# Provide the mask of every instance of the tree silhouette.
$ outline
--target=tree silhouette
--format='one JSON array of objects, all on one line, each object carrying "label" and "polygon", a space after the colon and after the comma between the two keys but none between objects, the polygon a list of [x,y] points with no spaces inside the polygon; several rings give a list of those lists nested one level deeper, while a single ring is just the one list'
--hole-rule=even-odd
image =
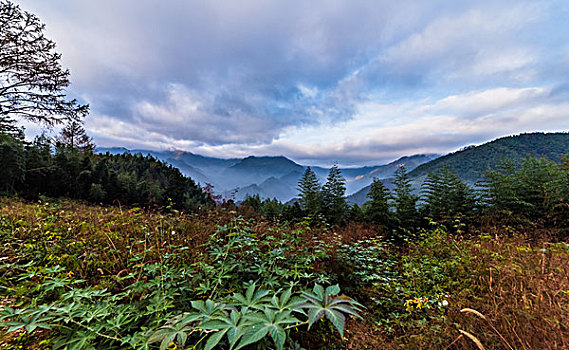
[{"label": "tree silhouette", "polygon": [[81,152],[85,152],[92,151],[95,146],[92,141],[92,138],[87,135],[81,123],[77,121],[72,120],[63,128],[59,137],[57,141],[63,146],[69,149],[77,150]]},{"label": "tree silhouette", "polygon": [[7,0],[0,0],[0,126],[6,128],[14,123],[16,118],[23,118],[36,122],[41,122],[50,126],[69,120],[81,120],[88,112],[88,105],[80,105],[75,99],[69,100],[66,95],[65,89],[69,86],[69,71],[62,68],[60,64],[61,55],[55,51],[55,43],[44,36],[45,25],[40,22],[39,18]]},{"label": "tree silhouette", "polygon": [[390,213],[389,204],[390,194],[389,189],[386,188],[382,181],[377,178],[373,178],[373,182],[370,187],[370,190],[366,197],[371,199],[364,204],[364,213],[367,220],[377,225],[380,225],[389,228],[392,226],[392,214]]},{"label": "tree silhouette", "polygon": [[399,226],[408,230],[415,228],[418,220],[416,207],[417,197],[412,192],[411,185],[411,181],[404,165],[398,167],[395,173],[394,186],[395,184],[394,195],[394,199],[396,211],[396,216],[399,222]]}]

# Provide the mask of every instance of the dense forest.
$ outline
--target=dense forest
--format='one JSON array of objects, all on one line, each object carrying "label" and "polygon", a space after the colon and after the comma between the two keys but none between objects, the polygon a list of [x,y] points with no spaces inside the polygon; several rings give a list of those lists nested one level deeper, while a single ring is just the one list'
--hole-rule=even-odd
[{"label": "dense forest", "polygon": [[410,173],[411,177],[421,177],[442,167],[446,167],[453,172],[457,173],[464,180],[472,183],[479,180],[486,170],[495,168],[505,159],[516,163],[529,156],[537,158],[544,157],[550,161],[559,162],[566,155],[569,148],[569,133],[527,133],[519,135],[503,137],[479,146],[470,146],[441,157],[435,160],[419,166]]},{"label": "dense forest", "polygon": [[[0,0],[0,249],[0,349],[65,349],[69,350],[264,349],[569,349],[569,147],[563,147],[567,134],[540,134],[552,147],[534,149],[531,142],[509,145],[506,152],[489,142],[483,159],[473,148],[459,152],[459,157],[442,157],[418,168],[423,184],[418,192],[411,187],[415,173],[398,166],[390,189],[376,177],[362,206],[347,204],[345,180],[340,169],[333,165],[324,184],[308,166],[298,184],[298,199],[288,204],[254,195],[239,203],[217,197],[210,185],[202,188],[174,167],[143,154],[98,154],[82,123],[90,108],[66,97],[69,72],[61,68],[54,42],[44,37],[40,19],[7,0]],[[49,127],[62,126],[61,132],[53,138],[42,135],[27,141],[18,121],[23,118]]]},{"label": "dense forest", "polygon": [[213,204],[211,200],[191,179],[184,177],[178,169],[159,161],[149,156],[125,154],[117,155],[93,153],[93,144],[68,144],[63,139],[51,140],[45,136],[37,136],[33,142],[26,142],[20,133],[14,135],[3,133],[0,137],[0,161],[3,165],[3,170],[0,176],[0,193],[15,194],[27,199],[37,199],[41,196],[62,197],[86,200],[94,203],[135,205],[145,207],[170,207],[181,210],[193,210]]}]

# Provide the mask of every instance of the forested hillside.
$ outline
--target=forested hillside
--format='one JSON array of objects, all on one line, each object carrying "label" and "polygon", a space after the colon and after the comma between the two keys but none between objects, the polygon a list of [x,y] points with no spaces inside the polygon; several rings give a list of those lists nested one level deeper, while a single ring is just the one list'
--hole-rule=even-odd
[{"label": "forested hillside", "polygon": [[3,166],[0,178],[0,193],[7,195],[18,195],[28,199],[36,199],[42,196],[63,197],[87,200],[94,203],[135,205],[145,207],[170,207],[178,209],[194,210],[198,208],[207,206],[213,203],[207,194],[190,179],[182,175],[178,169],[149,156],[138,154],[95,154],[88,148],[76,147],[59,142],[54,146],[52,140],[42,136],[38,137],[31,143],[25,141],[20,134],[0,134],[0,162]]},{"label": "forested hillside", "polygon": [[503,137],[479,146],[471,146],[459,151],[441,157],[420,165],[409,173],[411,177],[420,177],[444,167],[459,175],[464,180],[473,183],[481,179],[484,172],[489,169],[495,169],[504,158],[518,164],[526,156],[542,157],[558,163],[569,151],[569,133],[529,133],[519,135]]}]

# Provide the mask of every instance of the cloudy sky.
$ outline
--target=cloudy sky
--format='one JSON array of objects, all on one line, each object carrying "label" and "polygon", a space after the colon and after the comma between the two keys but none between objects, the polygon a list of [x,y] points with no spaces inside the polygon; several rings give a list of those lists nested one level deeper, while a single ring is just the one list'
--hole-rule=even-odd
[{"label": "cloudy sky", "polygon": [[569,131],[569,1],[477,1],[292,0],[280,1],[252,0],[227,1],[157,0],[19,0],[20,7],[38,15],[47,26],[48,36],[58,43],[57,50],[63,54],[63,63],[71,72],[71,93],[91,105],[91,113],[86,120],[86,128],[99,146],[157,149],[176,148],[210,156],[284,155],[302,163],[327,165],[336,162],[345,165],[377,164],[415,153],[442,153],[509,134],[538,131]]}]

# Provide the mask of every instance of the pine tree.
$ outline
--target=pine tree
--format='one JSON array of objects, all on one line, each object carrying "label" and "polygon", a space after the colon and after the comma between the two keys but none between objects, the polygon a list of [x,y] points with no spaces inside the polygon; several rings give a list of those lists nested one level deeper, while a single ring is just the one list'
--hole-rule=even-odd
[{"label": "pine tree", "polygon": [[69,149],[76,150],[80,152],[88,152],[93,151],[94,147],[95,147],[92,141],[92,138],[87,135],[81,123],[76,121],[71,121],[63,128],[59,137],[57,141],[66,148]]},{"label": "pine tree", "polygon": [[370,200],[364,203],[364,210],[365,218],[370,222],[388,228],[392,226],[392,217],[389,205],[390,193],[381,180],[374,178],[367,196]]},{"label": "pine tree", "polygon": [[416,207],[417,197],[412,194],[411,184],[405,166],[401,164],[398,168],[395,173],[394,186],[395,184],[394,194],[394,198],[397,220],[400,227],[406,230],[413,230],[418,222],[418,217]]},{"label": "pine tree", "polygon": [[342,223],[346,219],[348,207],[345,198],[345,193],[346,189],[345,184],[345,180],[341,173],[340,169],[335,164],[330,170],[327,180],[322,189],[323,210],[329,222],[334,223]]},{"label": "pine tree", "polygon": [[306,213],[310,215],[316,215],[321,213],[322,203],[322,198],[320,184],[315,173],[308,166],[306,170],[298,184],[299,196],[299,201],[301,206]]}]

